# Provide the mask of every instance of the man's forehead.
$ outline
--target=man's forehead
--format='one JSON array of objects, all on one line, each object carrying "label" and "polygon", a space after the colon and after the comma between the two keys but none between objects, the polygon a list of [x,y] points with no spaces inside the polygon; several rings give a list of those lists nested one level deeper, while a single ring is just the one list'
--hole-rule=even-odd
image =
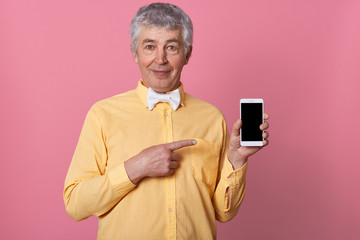
[{"label": "man's forehead", "polygon": [[144,42],[144,40],[149,41],[178,41],[178,42],[182,40],[181,35],[181,29],[167,29],[160,27],[145,26],[141,26],[140,31],[139,41]]}]

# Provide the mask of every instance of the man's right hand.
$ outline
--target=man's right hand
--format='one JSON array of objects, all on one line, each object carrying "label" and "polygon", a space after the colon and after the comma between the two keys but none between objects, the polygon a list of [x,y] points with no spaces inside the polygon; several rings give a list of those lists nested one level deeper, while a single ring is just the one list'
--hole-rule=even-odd
[{"label": "man's right hand", "polygon": [[179,161],[181,160],[181,156],[173,151],[184,147],[191,146],[196,144],[196,140],[182,140],[164,144],[156,145],[145,149],[138,154],[124,162],[125,168],[129,178],[136,185],[142,178],[149,177],[156,177],[169,176],[174,173],[175,169],[179,167]]}]

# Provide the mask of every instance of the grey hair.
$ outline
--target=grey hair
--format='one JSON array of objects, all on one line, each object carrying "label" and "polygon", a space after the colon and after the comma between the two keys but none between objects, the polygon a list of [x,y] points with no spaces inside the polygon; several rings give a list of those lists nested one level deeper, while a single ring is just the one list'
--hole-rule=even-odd
[{"label": "grey hair", "polygon": [[131,46],[133,51],[136,52],[137,48],[137,42],[139,38],[141,29],[141,25],[152,27],[160,27],[168,30],[172,30],[181,29],[183,40],[185,47],[185,55],[187,54],[192,44],[193,38],[193,27],[192,22],[189,16],[180,8],[172,4],[166,3],[153,3],[146,6],[141,7],[136,14],[132,20],[130,28],[130,33],[132,44]]}]

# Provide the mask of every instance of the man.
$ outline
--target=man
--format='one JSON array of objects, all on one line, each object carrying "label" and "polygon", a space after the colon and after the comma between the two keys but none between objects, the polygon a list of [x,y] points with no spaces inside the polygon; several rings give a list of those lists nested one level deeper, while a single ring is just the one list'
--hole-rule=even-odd
[{"label": "man", "polygon": [[[240,119],[235,123],[229,140],[225,121],[220,111],[213,106],[184,92],[180,79],[183,66],[188,63],[192,49],[192,24],[190,18],[179,8],[171,4],[157,3],[140,8],[131,23],[132,53],[135,61],[139,66],[142,77],[136,89],[98,102],[88,112],[65,182],[64,197],[67,213],[76,220],[81,220],[91,216],[99,216],[98,239],[216,239],[216,220],[226,222],[235,216],[244,196],[245,186],[245,178],[248,157],[258,151],[259,147],[241,147],[239,137],[241,123]],[[264,131],[264,145],[268,144],[268,133]],[[264,130],[269,127],[266,122],[259,127]]]}]

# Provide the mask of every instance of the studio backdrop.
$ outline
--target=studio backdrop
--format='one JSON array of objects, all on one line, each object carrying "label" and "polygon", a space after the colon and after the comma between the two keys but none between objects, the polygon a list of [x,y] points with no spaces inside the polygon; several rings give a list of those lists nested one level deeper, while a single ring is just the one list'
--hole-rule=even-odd
[{"label": "studio backdrop", "polygon": [[[360,2],[355,0],[251,0],[215,0],[170,1],[181,7],[192,18],[194,26],[193,52],[188,65],[184,67],[182,79],[185,91],[209,102],[221,109],[230,128],[239,116],[239,98],[264,98],[265,111],[270,115],[270,145],[249,159],[246,196],[237,216],[227,224],[218,223],[217,233],[218,239],[272,240],[335,239],[359,239],[360,194],[359,187],[359,162],[360,44]],[[96,239],[97,219],[92,217],[80,222],[73,221],[66,213],[62,196],[64,181],[87,112],[94,103],[100,100],[135,88],[141,75],[130,53],[129,24],[138,9],[151,1],[79,0],[0,0],[0,138],[1,158],[0,239]]]}]

